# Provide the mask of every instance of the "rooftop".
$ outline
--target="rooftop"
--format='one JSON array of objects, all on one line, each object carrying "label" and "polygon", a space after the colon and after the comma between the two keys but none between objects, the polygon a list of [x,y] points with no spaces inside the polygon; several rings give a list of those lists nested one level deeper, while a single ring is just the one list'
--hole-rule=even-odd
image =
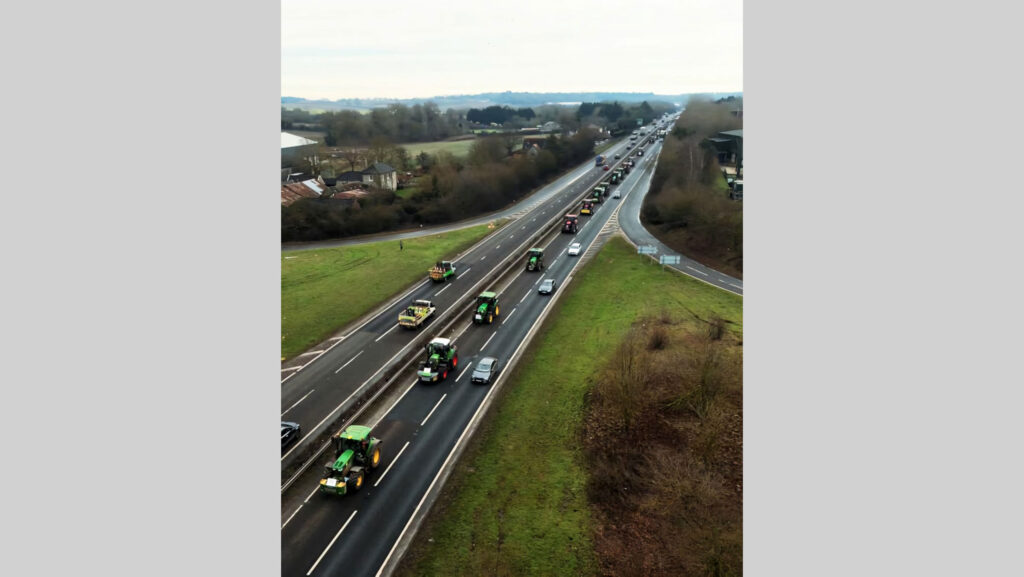
[{"label": "rooftop", "polygon": [[284,132],[281,132],[281,149],[317,144],[317,142],[300,136]]}]

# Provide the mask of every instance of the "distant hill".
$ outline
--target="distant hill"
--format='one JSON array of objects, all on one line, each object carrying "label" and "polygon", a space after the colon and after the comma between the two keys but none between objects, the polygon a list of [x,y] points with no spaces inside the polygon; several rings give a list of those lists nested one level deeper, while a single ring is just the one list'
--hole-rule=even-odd
[{"label": "distant hill", "polygon": [[[295,108],[307,110],[363,110],[381,107],[394,103],[410,105],[434,102],[442,109],[457,108],[483,108],[494,105],[516,107],[531,107],[549,104],[575,104],[581,102],[617,101],[625,103],[662,101],[682,105],[691,97],[699,94],[667,94],[612,92],[561,92],[549,93],[515,92],[508,91],[463,95],[450,95],[425,98],[392,99],[382,98],[360,98],[329,100],[309,100],[300,97],[286,96],[281,98],[282,106],[290,109]],[[707,93],[706,95],[717,99],[733,95],[742,97],[742,92]]]}]

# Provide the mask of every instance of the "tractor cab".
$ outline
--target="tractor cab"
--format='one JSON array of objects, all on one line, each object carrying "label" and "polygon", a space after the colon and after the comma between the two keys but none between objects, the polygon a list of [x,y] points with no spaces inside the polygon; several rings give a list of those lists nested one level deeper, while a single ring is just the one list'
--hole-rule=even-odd
[{"label": "tractor cab", "polygon": [[487,291],[480,294],[477,298],[475,307],[473,313],[473,323],[480,324],[484,323],[491,324],[495,317],[499,315],[498,298],[496,293]]},{"label": "tractor cab", "polygon": [[594,202],[591,200],[584,200],[581,207],[580,212],[581,215],[592,215],[594,210]]},{"label": "tractor cab", "polygon": [[543,249],[539,248],[531,248],[528,253],[526,268],[527,271],[538,271],[543,270]]},{"label": "tractor cab", "polygon": [[572,233],[576,233],[578,230],[578,215],[574,214],[566,214],[564,218],[562,232]]},{"label": "tractor cab", "polygon": [[426,351],[431,358],[437,356],[442,358],[446,358],[448,352],[451,347],[449,339],[443,338],[435,338],[426,345]]}]

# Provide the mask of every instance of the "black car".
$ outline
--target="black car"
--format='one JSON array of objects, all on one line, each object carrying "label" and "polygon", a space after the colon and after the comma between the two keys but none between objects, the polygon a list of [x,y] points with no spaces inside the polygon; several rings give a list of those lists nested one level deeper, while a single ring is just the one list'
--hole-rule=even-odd
[{"label": "black car", "polygon": [[483,357],[476,365],[471,376],[471,382],[489,384],[497,374],[499,365],[499,361],[493,357]]},{"label": "black car", "polygon": [[281,431],[282,449],[287,447],[301,436],[301,427],[298,423],[290,422],[281,422]]}]

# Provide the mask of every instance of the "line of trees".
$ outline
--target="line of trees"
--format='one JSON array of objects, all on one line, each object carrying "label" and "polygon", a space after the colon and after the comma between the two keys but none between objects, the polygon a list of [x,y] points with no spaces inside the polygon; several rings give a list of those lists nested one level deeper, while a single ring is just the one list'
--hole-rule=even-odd
[{"label": "line of trees", "polygon": [[477,139],[464,162],[446,152],[431,156],[430,169],[420,179],[419,190],[407,198],[402,198],[389,191],[376,191],[354,202],[331,199],[302,199],[282,209],[282,240],[286,242],[320,240],[388,231],[420,224],[431,225],[455,221],[502,208],[521,198],[562,171],[590,159],[594,154],[594,145],[597,135],[589,130],[582,130],[569,138],[549,137],[537,155],[523,154],[509,158],[507,140],[500,136]]},{"label": "line of trees", "polygon": [[576,110],[576,117],[581,124],[592,124],[608,128],[613,136],[617,136],[630,132],[637,127],[639,119],[641,124],[646,124],[668,112],[675,111],[675,106],[669,103],[661,102],[649,103],[645,101],[639,104],[624,106],[618,102],[582,102]]},{"label": "line of trees", "polygon": [[502,125],[516,117],[525,121],[532,120],[536,115],[532,108],[525,108],[513,109],[507,106],[490,106],[481,110],[474,108],[469,109],[466,115],[467,121],[485,124],[489,124],[493,123]]},{"label": "line of trees", "polygon": [[380,108],[375,108],[365,115],[352,110],[332,111],[314,114],[298,109],[289,110],[282,107],[282,129],[290,129],[299,123],[316,124],[326,132],[324,142],[327,146],[350,146],[367,145],[375,139],[384,139],[394,142],[425,142],[443,140],[466,132],[460,111],[450,109],[444,112],[433,102],[411,105],[393,104]]},{"label": "line of trees", "polygon": [[742,276],[743,244],[742,203],[729,199],[727,187],[713,147],[705,140],[719,132],[742,128],[742,119],[731,114],[737,105],[734,101],[714,102],[704,99],[691,99],[672,130],[664,141],[657,168],[642,210],[642,218],[654,235],[671,248],[734,276]]}]

